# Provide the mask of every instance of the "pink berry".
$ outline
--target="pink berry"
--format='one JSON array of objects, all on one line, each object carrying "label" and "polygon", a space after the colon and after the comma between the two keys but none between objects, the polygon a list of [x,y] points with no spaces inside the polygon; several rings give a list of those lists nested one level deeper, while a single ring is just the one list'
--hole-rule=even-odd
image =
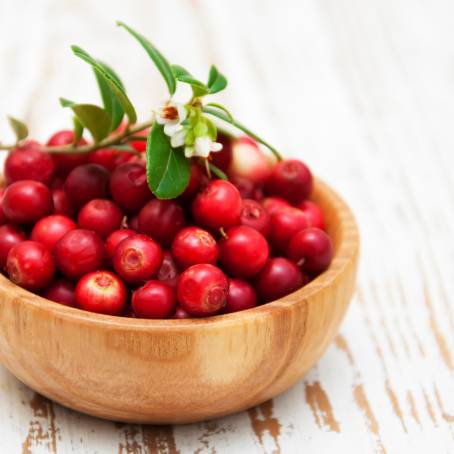
[{"label": "pink berry", "polygon": [[140,318],[159,319],[169,318],[174,313],[176,306],[176,298],[174,289],[162,282],[155,280],[149,280],[146,284],[135,291],[132,296],[132,305],[135,315]]},{"label": "pink berry", "polygon": [[162,262],[157,274],[157,279],[171,287],[176,289],[178,283],[179,273],[177,266],[170,252],[168,251],[163,251],[163,257]]},{"label": "pink berry", "polygon": [[[88,158],[87,153],[79,153],[70,152],[66,153],[52,153],[52,158],[56,167],[56,171],[61,175],[65,176],[76,167],[86,163]],[[72,144],[74,140],[74,133],[70,130],[63,130],[54,134],[47,142],[47,146],[52,147],[59,147]],[[77,145],[86,145],[87,143],[82,137]]]},{"label": "pink berry", "polygon": [[75,291],[74,284],[69,280],[62,278],[53,280],[51,283],[42,294],[43,297],[52,301],[57,302],[66,306],[75,307],[76,303],[75,298]]},{"label": "pink berry", "polygon": [[270,230],[270,216],[266,210],[257,201],[250,199],[243,199],[242,207],[241,220],[241,224],[251,227],[260,232],[263,236],[268,237]]},{"label": "pink berry", "polygon": [[257,306],[257,297],[254,288],[247,282],[243,280],[239,279],[231,279],[229,282],[229,290],[226,304],[223,310],[223,313],[230,313],[240,311],[251,308]]},{"label": "pink berry", "polygon": [[129,229],[119,229],[114,231],[108,236],[106,240],[105,245],[107,256],[111,259],[113,258],[116,248],[120,243],[120,242],[129,237],[136,234],[135,230]]},{"label": "pink berry", "polygon": [[119,229],[123,221],[124,215],[121,209],[113,202],[107,199],[95,199],[90,201],[82,207],[78,215],[78,224],[80,228],[94,231],[103,238],[105,238],[115,230]]},{"label": "pink berry", "polygon": [[287,250],[287,246],[292,236],[298,231],[309,227],[308,219],[305,214],[296,208],[292,207],[280,210],[271,215],[270,230],[270,242],[275,249],[280,252],[284,252]]},{"label": "pink berry", "polygon": [[3,270],[5,268],[8,254],[12,247],[26,240],[27,239],[24,233],[18,227],[8,224],[0,226],[0,270]]},{"label": "pink berry", "polygon": [[318,228],[325,231],[325,222],[323,213],[321,209],[318,205],[311,201],[306,200],[301,203],[298,207],[302,212],[306,214],[310,226]]},{"label": "pink berry", "polygon": [[30,239],[39,242],[47,247],[49,251],[53,252],[58,241],[69,231],[77,228],[77,227],[73,220],[65,216],[57,215],[52,215],[41,219],[35,225],[31,233]]}]

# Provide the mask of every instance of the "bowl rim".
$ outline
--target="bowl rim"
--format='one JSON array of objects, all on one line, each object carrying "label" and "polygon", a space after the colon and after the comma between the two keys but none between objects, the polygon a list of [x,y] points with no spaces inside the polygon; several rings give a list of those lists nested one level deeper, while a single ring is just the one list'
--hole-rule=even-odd
[{"label": "bowl rim", "polygon": [[315,293],[333,284],[343,271],[357,255],[359,247],[359,233],[356,221],[351,210],[341,197],[329,186],[318,178],[314,178],[314,191],[330,199],[330,203],[339,214],[339,227],[341,231],[341,240],[329,268],[306,285],[292,293],[281,298],[247,310],[201,318],[179,319],[144,319],[101,314],[85,311],[78,308],[66,306],[42,297],[14,284],[4,275],[0,273],[0,286],[1,292],[10,290],[14,295],[14,300],[20,300],[20,304],[25,304],[41,311],[52,313],[52,316],[82,324],[96,325],[115,329],[139,331],[154,331],[158,330],[171,331],[177,331],[189,329],[198,329],[210,327],[219,327],[223,325],[236,324],[241,321],[250,321],[255,320],[292,306],[298,305],[307,300]]}]

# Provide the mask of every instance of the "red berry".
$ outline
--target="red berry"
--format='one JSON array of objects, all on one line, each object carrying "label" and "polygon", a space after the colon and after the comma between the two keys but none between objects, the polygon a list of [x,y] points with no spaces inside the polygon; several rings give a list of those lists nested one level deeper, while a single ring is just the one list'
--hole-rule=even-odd
[{"label": "red berry", "polygon": [[181,306],[178,305],[175,311],[175,314],[171,317],[174,319],[187,319],[192,318],[190,314],[184,310]]},{"label": "red berry", "polygon": [[306,214],[308,219],[310,227],[315,227],[324,230],[325,228],[325,224],[323,212],[319,206],[313,202],[308,200],[305,200],[297,207]]},{"label": "red berry", "polygon": [[293,262],[281,257],[277,257],[269,260],[255,280],[255,288],[260,299],[264,302],[272,301],[280,298],[298,289],[308,281],[307,277],[303,275],[297,266]]},{"label": "red berry", "polygon": [[210,229],[216,230],[220,228],[227,228],[240,224],[241,208],[242,205],[240,193],[230,182],[222,180],[214,180],[209,183],[205,190],[197,195],[192,206],[192,213],[197,223],[203,227]]},{"label": "red berry", "polygon": [[307,166],[300,161],[296,160],[284,160],[275,165],[270,176],[265,185],[265,190],[268,194],[281,197],[296,205],[300,203],[309,196],[312,189],[313,182],[313,178],[311,173]]},{"label": "red berry", "polygon": [[76,302],[78,307],[84,310],[92,312],[110,315],[120,315],[125,308],[127,300],[127,294],[126,287],[118,276],[108,271],[94,271],[82,277],[77,284],[75,291]]},{"label": "red berry", "polygon": [[123,240],[137,233],[131,229],[119,229],[114,231],[110,234],[106,240],[105,245],[107,256],[111,259],[113,258],[116,248],[120,243]]},{"label": "red berry", "polygon": [[55,302],[68,306],[73,307],[76,305],[75,298],[75,293],[74,284],[69,280],[62,278],[53,281],[46,289],[41,296]]},{"label": "red berry", "polygon": [[65,216],[57,215],[52,215],[41,219],[34,226],[31,233],[30,239],[41,243],[47,247],[49,251],[53,252],[58,241],[69,231],[77,228],[77,227],[73,220]]},{"label": "red berry", "polygon": [[250,199],[243,199],[242,205],[241,222],[242,225],[245,225],[255,229],[259,232],[266,237],[268,237],[270,230],[270,216],[264,208],[257,201]]},{"label": "red berry", "polygon": [[2,204],[4,213],[10,222],[20,224],[30,224],[51,213],[53,206],[52,196],[50,190],[41,182],[30,180],[23,180],[14,183],[7,187],[4,194]]},{"label": "red berry", "polygon": [[292,206],[286,201],[286,200],[279,197],[267,197],[261,201],[262,206],[264,207],[267,212],[271,215],[282,209],[287,208]]},{"label": "red berry", "polygon": [[12,225],[7,224],[0,227],[0,270],[4,270],[6,263],[8,254],[11,248],[27,239],[24,233],[18,228]]},{"label": "red berry", "polygon": [[157,279],[173,288],[176,288],[178,281],[179,276],[179,272],[175,262],[170,252],[168,251],[163,251],[163,257],[162,262],[157,274]]},{"label": "red berry", "polygon": [[[148,143],[144,140],[132,140],[128,142],[130,146],[134,148],[137,152],[145,152],[146,148],[146,143]],[[146,129],[136,133],[136,135],[140,136],[147,137],[148,133],[149,133],[149,129],[148,128]],[[124,127],[122,124],[122,128],[124,129]]]},{"label": "red berry", "polygon": [[223,313],[230,313],[240,311],[251,308],[257,306],[257,297],[254,288],[247,282],[243,280],[239,279],[231,279],[229,282],[229,291],[226,304],[223,310]]},{"label": "red berry", "polygon": [[4,173],[7,184],[10,184],[16,181],[23,180],[32,180],[39,181],[46,185],[51,184],[55,169],[55,165],[51,157],[48,153],[43,152],[39,143],[30,141],[10,152],[5,162]]},{"label": "red berry", "polygon": [[113,265],[117,273],[126,281],[132,283],[139,283],[150,279],[156,274],[160,267],[162,260],[162,252],[160,246],[152,239],[145,235],[137,234],[124,239],[117,247],[113,257]]},{"label": "red berry", "polygon": [[73,206],[79,208],[91,200],[105,198],[108,192],[109,172],[104,168],[95,164],[84,164],[73,169],[69,174],[64,184],[64,188]]},{"label": "red berry", "polygon": [[64,235],[56,245],[55,250],[56,265],[62,273],[71,279],[78,278],[85,274],[98,269],[102,267],[105,255],[104,245],[100,237],[94,232],[81,229],[71,230]]},{"label": "red berry", "polygon": [[333,247],[331,239],[324,231],[317,228],[309,228],[300,231],[293,235],[288,245],[287,256],[298,265],[306,272],[317,273],[325,270],[329,265],[332,259],[333,253]]},{"label": "red berry", "polygon": [[72,218],[74,215],[74,210],[68,197],[65,191],[59,188],[60,189],[53,189],[52,192],[53,206],[54,204],[53,213],[55,215],[62,215],[67,216]]},{"label": "red berry", "polygon": [[191,172],[190,179],[188,185],[183,193],[180,197],[184,200],[188,200],[192,198],[199,190],[202,184],[204,177],[200,166],[193,161],[191,164]]},{"label": "red berry", "polygon": [[220,262],[222,266],[231,276],[238,277],[251,277],[257,274],[263,268],[269,257],[269,248],[268,243],[263,235],[256,230],[247,226],[236,226],[227,230],[226,237],[221,240],[219,245],[220,249]]},{"label": "red berry", "polygon": [[150,280],[143,286],[133,292],[132,299],[132,305],[135,315],[140,318],[159,319],[169,318],[174,313],[176,306],[176,298],[174,289],[162,282],[155,280]]},{"label": "red berry", "polygon": [[191,226],[180,230],[172,242],[172,254],[180,268],[184,269],[193,265],[203,263],[216,264],[219,254],[219,248],[213,236],[208,232],[198,227],[193,227]]},{"label": "red berry", "polygon": [[5,214],[4,213],[2,205],[3,198],[5,190],[4,188],[0,188],[0,225],[6,224],[8,221]]},{"label": "red berry", "polygon": [[270,241],[272,245],[277,251],[284,252],[287,250],[287,246],[292,236],[298,231],[309,227],[308,219],[305,214],[296,208],[290,207],[278,211],[271,215],[270,230]]},{"label": "red berry", "polygon": [[105,238],[115,230],[119,229],[123,221],[124,215],[121,209],[113,202],[107,199],[93,199],[81,208],[78,217],[78,224],[80,228],[94,231],[103,238]]},{"label": "red berry", "polygon": [[255,196],[257,188],[255,184],[251,180],[241,177],[233,176],[229,176],[229,180],[239,191],[242,198],[253,199]]},{"label": "red berry", "polygon": [[223,272],[218,268],[210,264],[198,264],[190,267],[183,272],[180,277],[177,288],[177,294],[180,305],[190,314],[194,316],[206,316],[213,315],[219,312],[226,303],[229,283],[227,278]]},{"label": "red berry", "polygon": [[140,211],[138,221],[139,232],[149,235],[155,240],[165,246],[169,246],[177,232],[186,224],[185,217],[182,207],[174,200],[165,200],[153,199],[146,204]]},{"label": "red berry", "polygon": [[139,216],[137,215],[130,217],[128,221],[128,227],[133,230],[137,232],[138,232],[139,228]]},{"label": "red berry", "polygon": [[148,187],[145,165],[135,162],[133,163],[126,163],[117,167],[112,174],[110,181],[110,192],[114,201],[125,210],[133,213],[137,211],[151,198],[152,194]]},{"label": "red berry", "polygon": [[232,157],[232,147],[233,137],[230,136],[219,131],[217,138],[217,142],[222,143],[223,147],[220,152],[212,153],[210,156],[212,162],[215,166],[219,168],[225,172],[228,170],[231,163]]},{"label": "red berry", "polygon": [[128,152],[110,148],[106,148],[104,149],[99,149],[93,152],[89,153],[88,158],[88,162],[90,163],[99,165],[103,167],[108,171],[112,171],[118,166],[129,161],[134,158],[134,154]]},{"label": "red berry", "polygon": [[16,284],[29,290],[36,291],[44,288],[52,281],[55,271],[55,265],[51,254],[43,244],[33,241],[24,241],[11,248],[8,254],[6,268],[9,278]]},{"label": "red berry", "polygon": [[[78,166],[86,163],[88,157],[87,153],[79,153],[70,152],[66,153],[52,153],[52,157],[58,174],[66,175],[73,169]],[[56,133],[47,141],[47,146],[52,147],[59,147],[72,144],[74,140],[74,133],[70,130],[64,130]],[[82,137],[77,145],[86,145],[87,143]]]}]

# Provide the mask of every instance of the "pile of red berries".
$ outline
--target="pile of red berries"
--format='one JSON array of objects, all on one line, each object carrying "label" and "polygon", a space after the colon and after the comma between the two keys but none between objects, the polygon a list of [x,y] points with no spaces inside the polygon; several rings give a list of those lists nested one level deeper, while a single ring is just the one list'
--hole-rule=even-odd
[{"label": "pile of red berries", "polygon": [[[141,157],[121,150],[103,149],[90,153],[45,153],[37,142],[30,141],[10,152],[3,169],[7,187],[0,189],[0,267],[14,283],[56,302],[99,313],[147,318],[182,318],[199,317],[244,310],[279,298],[296,290],[329,266],[333,252],[331,240],[324,230],[324,217],[319,207],[308,199],[312,189],[312,176],[306,165],[296,159],[272,163],[250,138],[233,139],[222,135],[223,150],[212,157],[214,164],[228,173],[230,180],[209,179],[203,167],[193,161],[190,184],[179,199],[161,200],[154,198],[148,187],[145,165]],[[73,132],[61,130],[49,140],[48,147],[73,143]],[[139,152],[144,150],[144,141],[131,143]]]}]

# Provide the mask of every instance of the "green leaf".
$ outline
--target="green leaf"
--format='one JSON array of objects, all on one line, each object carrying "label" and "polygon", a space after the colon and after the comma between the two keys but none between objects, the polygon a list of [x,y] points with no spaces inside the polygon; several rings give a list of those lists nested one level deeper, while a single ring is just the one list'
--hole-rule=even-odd
[{"label": "green leaf", "polygon": [[73,126],[74,134],[73,145],[77,145],[79,142],[83,134],[84,128],[84,127],[76,115],[74,118],[73,116]]},{"label": "green leaf", "polygon": [[21,121],[13,117],[9,116],[8,115],[8,120],[11,127],[15,135],[18,142],[24,139],[28,136],[28,127]]},{"label": "green leaf", "polygon": [[138,33],[122,22],[117,22],[117,25],[122,27],[126,29],[129,33],[137,39],[142,46],[153,61],[155,65],[160,72],[164,79],[167,85],[170,95],[174,94],[176,90],[176,80],[174,74],[170,65],[166,58],[161,54],[157,48],[148,41],[145,37]]},{"label": "green leaf", "polygon": [[137,116],[135,110],[124,89],[112,75],[105,68],[86,52],[78,46],[70,46],[74,54],[92,66],[95,71],[107,82],[114,93],[129,119],[130,123],[135,123],[137,120]]},{"label": "green leaf", "polygon": [[214,65],[212,65],[210,69],[209,76],[208,85],[209,89],[209,93],[212,94],[219,92],[226,88],[227,84],[227,80],[224,75],[220,73]]},{"label": "green leaf", "polygon": [[64,108],[72,107],[72,106],[76,104],[76,103],[72,101],[65,98],[60,97],[59,99],[60,105]]},{"label": "green leaf", "polygon": [[208,107],[212,107],[220,110],[224,112],[227,116],[229,120],[229,122],[233,122],[234,120],[232,115],[223,105],[216,103],[207,103],[206,106]]},{"label": "green leaf", "polygon": [[[116,130],[120,124],[124,116],[124,110],[115,92],[107,81],[94,69],[94,72],[100,92],[105,110],[111,118],[110,132]],[[124,86],[116,73],[106,64],[98,60],[99,65],[115,80],[120,87],[124,90]]]},{"label": "green leaf", "polygon": [[168,136],[164,133],[163,125],[160,125],[155,122],[152,127],[148,136],[146,155],[147,163],[147,179],[150,188],[157,198],[162,199],[172,199],[177,197],[183,193],[189,182],[190,174],[190,165],[189,161],[184,155],[182,148],[175,149],[171,147],[170,140]]},{"label": "green leaf", "polygon": [[171,65],[171,68],[174,75],[177,80],[180,76],[191,76],[190,72],[183,67],[179,65]]},{"label": "green leaf", "polygon": [[226,174],[219,168],[210,162],[208,163],[210,171],[214,174],[219,178],[223,180],[228,180],[228,178]]},{"label": "green leaf", "polygon": [[209,93],[209,88],[202,82],[194,78],[186,69],[179,65],[172,65],[172,70],[176,79],[181,82],[191,85],[195,97],[203,96]]}]

